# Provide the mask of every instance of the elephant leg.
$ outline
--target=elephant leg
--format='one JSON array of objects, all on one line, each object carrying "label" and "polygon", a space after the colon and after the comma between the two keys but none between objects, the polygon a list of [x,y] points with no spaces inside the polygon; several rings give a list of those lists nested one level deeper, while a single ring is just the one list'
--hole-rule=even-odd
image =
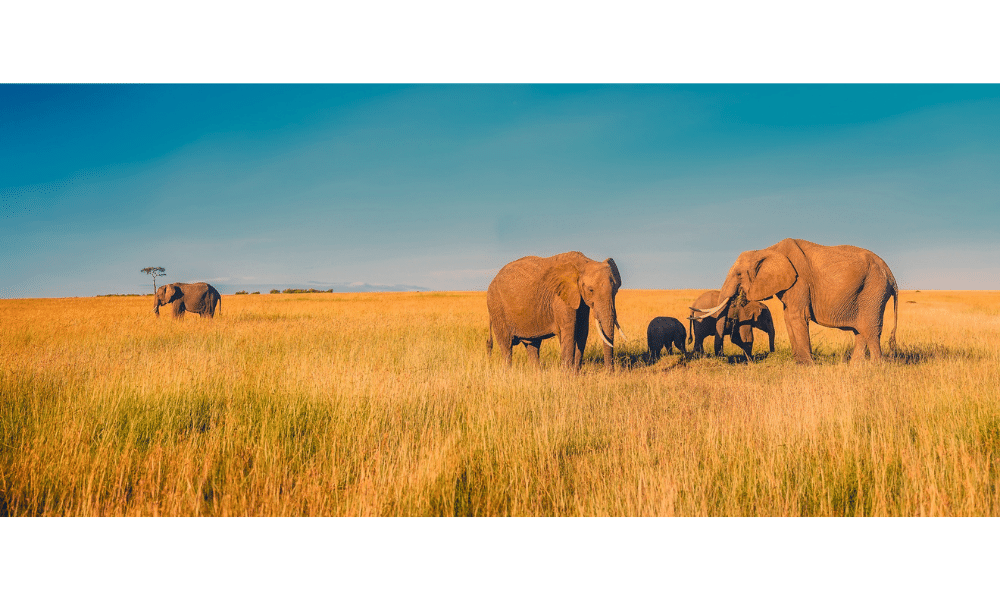
[{"label": "elephant leg", "polygon": [[184,312],[184,308],[183,304],[179,301],[175,301],[172,305],[172,314],[173,318],[178,319],[183,317]]},{"label": "elephant leg", "polygon": [[650,358],[654,361],[659,359],[660,353],[660,345],[657,339],[655,334],[647,334],[647,344],[649,351]]},{"label": "elephant leg", "polygon": [[575,322],[572,341],[573,351],[573,366],[578,372],[581,368],[585,349],[589,333],[590,321],[589,316],[590,312],[589,309],[581,308],[578,312]]},{"label": "elephant leg", "polygon": [[541,368],[539,355],[541,340],[524,340],[523,343],[528,354],[529,362],[537,368]]},{"label": "elephant leg", "polygon": [[723,347],[727,326],[727,321],[721,317],[716,320],[715,327],[715,333],[714,352],[715,356],[723,356]]},{"label": "elephant leg", "polygon": [[855,348],[851,360],[852,364],[856,361],[860,360],[864,357],[866,349],[870,354],[870,357],[873,362],[881,362],[883,358],[880,345],[880,331],[873,328],[859,328],[856,333]]},{"label": "elephant leg", "polygon": [[791,311],[785,310],[785,321],[792,348],[794,359],[800,364],[813,364],[813,359],[811,355],[811,343],[809,335],[809,324],[807,319],[803,316],[794,316]]},{"label": "elephant leg", "polygon": [[852,351],[850,360],[851,364],[856,364],[861,362],[865,357],[867,346],[866,340],[862,334],[855,330],[854,334],[855,340],[854,347]]},{"label": "elephant leg", "polygon": [[874,335],[869,338],[868,343],[868,347],[872,361],[875,362],[883,362],[884,357],[881,351],[880,342],[880,335]]},{"label": "elephant leg", "polygon": [[493,330],[496,338],[496,342],[500,350],[501,357],[509,368],[512,364],[512,352],[514,344],[514,339],[507,328],[499,324],[494,326]]}]

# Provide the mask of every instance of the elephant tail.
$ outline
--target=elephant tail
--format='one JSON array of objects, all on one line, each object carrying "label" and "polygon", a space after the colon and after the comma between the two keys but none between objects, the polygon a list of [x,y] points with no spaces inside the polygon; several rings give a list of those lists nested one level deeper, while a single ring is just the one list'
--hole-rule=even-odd
[{"label": "elephant tail", "polygon": [[894,316],[893,319],[893,327],[888,341],[888,345],[891,352],[895,354],[897,350],[896,336],[898,320],[898,291],[894,285],[892,289],[893,307]]},{"label": "elephant tail", "polygon": [[221,316],[221,308],[222,300],[221,295],[220,293],[218,300],[217,307],[219,315]]},{"label": "elephant tail", "polygon": [[692,310],[691,316],[689,316],[688,322],[689,322],[687,343],[691,343],[693,340],[693,323],[694,321],[693,316],[694,314]]},{"label": "elephant tail", "polygon": [[486,343],[487,355],[490,356],[492,355],[493,345],[493,340],[492,323],[488,328],[487,338],[486,339]]}]

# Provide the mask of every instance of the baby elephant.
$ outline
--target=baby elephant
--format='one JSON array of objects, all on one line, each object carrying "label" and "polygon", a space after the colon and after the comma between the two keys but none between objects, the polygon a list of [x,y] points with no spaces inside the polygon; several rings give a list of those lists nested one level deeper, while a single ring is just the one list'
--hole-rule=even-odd
[{"label": "baby elephant", "polygon": [[685,327],[677,318],[659,316],[653,319],[649,324],[647,330],[647,342],[652,361],[659,359],[661,350],[665,347],[670,355],[672,355],[674,345],[683,355],[685,351],[685,338],[686,334]]}]

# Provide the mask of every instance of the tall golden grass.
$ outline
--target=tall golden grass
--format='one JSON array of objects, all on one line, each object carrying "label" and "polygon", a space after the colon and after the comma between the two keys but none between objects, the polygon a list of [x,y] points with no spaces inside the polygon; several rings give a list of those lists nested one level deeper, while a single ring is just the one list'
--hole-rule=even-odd
[{"label": "tall golden grass", "polygon": [[593,330],[581,374],[561,370],[555,340],[543,342],[541,371],[529,367],[523,349],[515,349],[513,369],[486,355],[487,316],[484,293],[295,294],[226,296],[215,320],[154,318],[150,297],[0,300],[0,515],[603,515],[880,516],[1000,515],[1000,292],[903,292],[900,298],[899,351],[882,364],[848,365],[851,334],[812,326],[815,367],[793,364],[778,302],[769,301],[777,326],[777,352],[764,358],[765,341],[757,338],[757,361],[745,365],[728,342],[725,359],[666,356],[650,365],[645,355],[645,325],[656,315],[683,317],[699,291],[620,291],[618,315],[629,340],[616,348],[617,371],[605,373]]}]

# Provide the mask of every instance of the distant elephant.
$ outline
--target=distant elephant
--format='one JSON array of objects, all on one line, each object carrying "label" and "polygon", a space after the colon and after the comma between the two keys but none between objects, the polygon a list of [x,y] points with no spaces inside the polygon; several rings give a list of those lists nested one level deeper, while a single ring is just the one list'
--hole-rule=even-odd
[{"label": "distant elephant", "polygon": [[162,285],[156,292],[153,312],[159,317],[159,306],[171,305],[173,318],[182,318],[185,312],[189,312],[199,314],[203,317],[213,318],[218,306],[221,315],[221,295],[212,285],[202,282],[197,283],[177,283]]},{"label": "distant elephant", "polygon": [[689,333],[688,342],[694,341],[693,351],[704,353],[704,341],[706,337],[714,336],[714,355],[721,356],[724,336],[728,335],[733,343],[743,351],[749,361],[753,359],[753,329],[756,328],[768,334],[769,352],[774,352],[774,340],[775,334],[773,320],[769,309],[763,303],[755,301],[736,301],[731,303],[725,315],[721,314],[717,317],[705,317],[699,320],[694,316],[698,309],[706,309],[716,306],[719,301],[719,290],[710,290],[698,297],[693,304],[689,321]]},{"label": "distant elephant", "polygon": [[525,345],[530,361],[538,366],[541,340],[557,336],[561,350],[561,364],[579,371],[589,331],[591,308],[594,312],[598,332],[604,343],[604,357],[606,368],[613,370],[614,331],[618,324],[614,297],[623,282],[613,259],[609,258],[602,262],[593,261],[579,252],[569,252],[549,257],[528,256],[514,261],[501,268],[487,289],[487,303],[490,319],[490,334],[487,339],[487,352],[491,355],[494,337],[507,364],[511,364],[513,346],[519,342]]},{"label": "distant elephant", "polygon": [[660,358],[661,349],[666,348],[668,355],[672,355],[674,346],[678,349],[682,355],[686,353],[685,342],[685,327],[677,318],[660,316],[652,319],[647,328],[647,343],[651,359],[656,360]]},{"label": "distant elephant", "polygon": [[804,364],[812,364],[809,321],[825,326],[853,332],[855,336],[855,345],[851,358],[852,362],[862,360],[867,349],[873,361],[883,360],[880,344],[885,307],[890,296],[894,303],[894,324],[889,340],[890,348],[894,348],[898,313],[898,286],[886,262],[869,250],[847,245],[825,246],[799,239],[786,239],[766,249],[742,252],[730,270],[720,290],[719,305],[697,312],[696,319],[714,317],[722,313],[730,303],[744,296],[749,301],[760,301],[775,296],[783,303],[786,326],[795,361]]}]

